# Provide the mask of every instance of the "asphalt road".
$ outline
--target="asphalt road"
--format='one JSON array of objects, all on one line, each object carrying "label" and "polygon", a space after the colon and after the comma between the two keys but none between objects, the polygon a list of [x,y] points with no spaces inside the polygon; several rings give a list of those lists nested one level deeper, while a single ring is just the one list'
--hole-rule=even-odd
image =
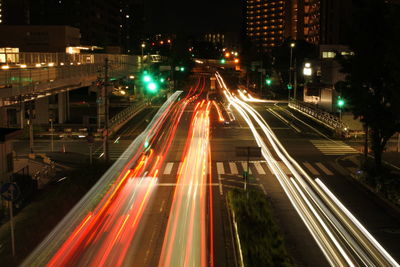
[{"label": "asphalt road", "polygon": [[[334,139],[327,136],[322,127],[313,129],[300,121],[308,121],[297,113],[294,117],[289,114],[293,112],[283,105],[278,106],[269,104],[270,105],[257,105],[257,109],[272,126],[275,133],[293,158],[297,160],[311,176],[320,178],[328,187],[343,203],[351,212],[398,262],[400,261],[400,252],[398,245],[400,238],[400,213],[370,194],[349,176],[359,167],[359,162],[354,162],[354,160],[346,160],[359,152],[355,149],[339,139]],[[297,129],[293,128],[294,125]]]},{"label": "asphalt road", "polygon": [[[355,161],[353,155],[357,155],[358,151],[347,143],[341,140],[331,138],[327,130],[311,122],[305,117],[288,109],[284,103],[260,103],[250,101],[249,104],[257,111],[270,127],[289,154],[312,179],[319,178],[348,209],[365,227],[389,253],[395,260],[399,261],[398,241],[400,237],[400,219],[399,212],[369,193],[351,178],[350,173],[356,172],[359,163]],[[316,265],[320,266],[328,264],[323,262],[324,258],[319,249],[315,244],[302,223],[298,219],[291,205],[284,205],[287,198],[275,177],[271,176],[259,179],[265,190],[276,208],[276,213],[284,229],[290,250],[297,264],[308,266]],[[293,175],[291,171],[282,166],[283,171],[289,176]],[[237,88],[233,80],[225,82],[233,88]],[[238,120],[239,128],[247,125]],[[266,144],[271,149],[272,145]],[[273,155],[276,160],[278,155]]]},{"label": "asphalt road", "polygon": [[[192,266],[205,266],[213,263],[217,266],[232,266],[236,265],[232,251],[232,236],[229,232],[226,211],[223,207],[224,201],[220,196],[217,176],[213,176],[215,165],[210,160],[212,156],[210,148],[210,117],[217,116],[211,101],[205,101],[208,83],[204,77],[198,76],[193,79],[192,87],[186,91],[186,97],[167,107],[155,120],[146,131],[146,136],[141,136],[136,146],[132,143],[101,180],[64,220],[46,239],[24,264],[27,265],[48,260],[49,267],[61,264],[69,264],[80,266],[110,264],[114,266],[124,265],[139,266],[171,265],[186,263]],[[123,169],[116,172],[120,165],[124,164]]]}]

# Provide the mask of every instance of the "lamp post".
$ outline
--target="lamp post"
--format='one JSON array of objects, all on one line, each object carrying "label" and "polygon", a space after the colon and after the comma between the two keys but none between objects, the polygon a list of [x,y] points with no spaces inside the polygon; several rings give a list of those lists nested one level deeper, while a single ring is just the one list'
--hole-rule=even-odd
[{"label": "lamp post", "polygon": [[143,62],[144,53],[144,49],[146,45],[144,44],[146,43],[142,43],[141,46],[141,52],[142,60]]},{"label": "lamp post", "polygon": [[[292,64],[293,50],[294,46],[295,48],[295,43],[290,43],[290,58],[289,75],[289,84],[291,87],[292,79]],[[290,103],[290,88],[288,91],[288,100]]]}]

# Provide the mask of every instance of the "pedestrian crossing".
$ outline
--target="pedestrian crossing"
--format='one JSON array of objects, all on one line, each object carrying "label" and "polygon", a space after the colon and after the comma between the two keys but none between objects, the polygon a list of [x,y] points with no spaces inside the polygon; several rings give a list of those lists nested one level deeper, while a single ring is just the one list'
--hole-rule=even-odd
[{"label": "pedestrian crossing", "polygon": [[[350,171],[333,162],[314,162],[304,161],[299,163],[308,174],[315,177],[322,176],[334,176],[335,174],[346,175]],[[247,171],[247,161],[217,161],[212,163],[212,169],[219,175],[242,175],[244,171]],[[272,172],[265,161],[250,161],[249,168],[249,175],[272,175]],[[166,162],[160,171],[160,174],[169,176],[173,175],[177,175],[181,164],[181,162]],[[112,144],[109,148],[110,159],[115,160],[119,158],[125,150],[127,146],[126,144]],[[292,174],[288,167],[281,161],[277,161],[277,162],[284,173],[289,176]],[[101,146],[95,150],[94,155],[96,157],[101,157],[103,151]],[[343,150],[340,153],[357,153],[357,151],[345,144],[343,144],[351,149]],[[339,152],[332,152],[328,151],[329,155],[341,155]]]},{"label": "pedestrian crossing", "polygon": [[[300,163],[301,167],[310,175],[314,177],[323,176],[334,176],[334,174],[347,175],[349,171],[334,162],[313,162],[305,161]],[[241,176],[245,170],[247,171],[247,161],[238,161],[224,162],[220,162],[213,162],[212,165],[213,172],[218,175],[222,175]],[[249,174],[254,176],[265,175],[273,175],[266,161],[251,161],[249,165]],[[177,175],[181,164],[181,162],[166,162],[161,169],[160,174],[168,176]],[[281,161],[278,161],[279,166],[286,175],[291,176],[292,174],[288,167]]]},{"label": "pedestrian crossing", "polygon": [[339,155],[354,154],[359,152],[353,148],[342,141],[322,140],[310,140],[310,141],[319,151],[325,155]]}]

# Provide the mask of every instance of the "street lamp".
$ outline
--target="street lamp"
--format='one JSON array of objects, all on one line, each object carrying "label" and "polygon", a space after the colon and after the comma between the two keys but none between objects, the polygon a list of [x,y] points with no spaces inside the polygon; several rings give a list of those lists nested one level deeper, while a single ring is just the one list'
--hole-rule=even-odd
[{"label": "street lamp", "polygon": [[[290,59],[289,76],[289,86],[291,86],[292,70],[292,64],[293,50],[294,46],[295,48],[295,43],[290,43]],[[290,102],[290,90],[288,90],[288,102]]]},{"label": "street lamp", "polygon": [[141,46],[142,60],[143,62],[144,53],[144,49],[146,45],[144,44],[146,43],[142,43]]}]

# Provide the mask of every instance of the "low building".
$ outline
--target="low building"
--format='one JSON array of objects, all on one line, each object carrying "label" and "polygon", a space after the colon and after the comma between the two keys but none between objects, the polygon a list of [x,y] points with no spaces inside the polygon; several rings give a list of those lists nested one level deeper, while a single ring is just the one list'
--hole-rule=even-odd
[{"label": "low building", "polygon": [[49,26],[39,25],[35,26],[27,25],[0,25],[0,32],[0,47],[6,47],[19,48],[19,52],[60,52],[65,53],[67,47],[72,47],[79,46],[81,36],[80,29],[68,26]]},{"label": "low building", "polygon": [[307,61],[305,64],[310,64],[311,74],[310,76],[306,77],[306,81],[304,89],[303,101],[315,104],[327,111],[332,112],[337,112],[336,101],[339,94],[335,89],[335,85],[336,83],[345,79],[345,74],[341,72],[341,65],[335,58],[338,53],[344,56],[349,56],[353,54],[347,46],[339,45],[319,45],[319,58]]},{"label": "low building", "polygon": [[0,128],[0,185],[6,182],[10,182],[10,178],[14,171],[14,166],[13,162],[14,158],[13,155],[12,140],[21,135],[23,130],[19,129],[5,128]]}]

